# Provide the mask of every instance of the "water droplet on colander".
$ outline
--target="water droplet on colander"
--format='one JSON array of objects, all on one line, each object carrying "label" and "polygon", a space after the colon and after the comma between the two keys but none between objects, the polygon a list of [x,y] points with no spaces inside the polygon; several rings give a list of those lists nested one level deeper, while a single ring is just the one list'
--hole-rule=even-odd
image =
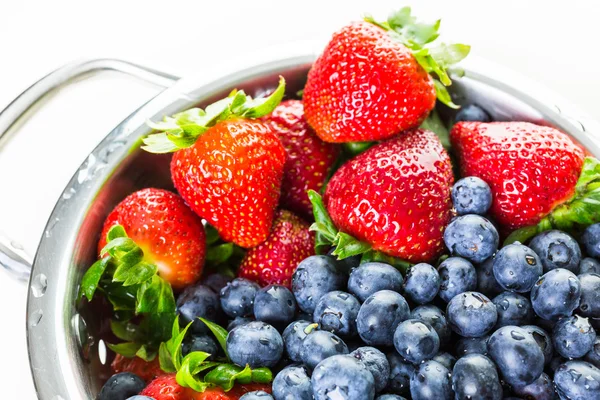
[{"label": "water droplet on colander", "polygon": [[48,282],[47,281],[47,277],[42,273],[40,273],[33,278],[31,283],[31,287],[32,295],[37,298],[41,297],[45,294],[47,287]]},{"label": "water droplet on colander", "polygon": [[36,327],[40,322],[43,316],[43,311],[41,310],[36,310],[31,313],[28,319],[29,321],[29,326],[32,327]]},{"label": "water droplet on colander", "polygon": [[66,200],[70,199],[76,192],[77,191],[73,188],[69,188],[63,193],[62,198]]}]

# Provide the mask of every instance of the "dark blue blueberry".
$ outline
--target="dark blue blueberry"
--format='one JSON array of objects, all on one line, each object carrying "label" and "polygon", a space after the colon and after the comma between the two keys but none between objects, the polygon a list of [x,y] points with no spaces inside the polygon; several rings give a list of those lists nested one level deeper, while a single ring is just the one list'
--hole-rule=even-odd
[{"label": "dark blue blueberry", "polygon": [[591,350],[585,355],[583,359],[597,367],[600,367],[600,337],[597,336],[595,340]]},{"label": "dark blue blueberry", "polygon": [[228,276],[218,273],[212,273],[204,278],[202,281],[203,285],[208,287],[216,293],[220,293],[221,289],[225,287],[227,284],[233,280],[233,277]]},{"label": "dark blue blueberry", "polygon": [[458,257],[449,257],[441,263],[438,269],[441,280],[439,295],[444,301],[449,302],[452,298],[458,294],[476,289],[477,283],[476,271],[472,264],[465,259]]},{"label": "dark blue blueberry", "polygon": [[242,317],[236,317],[232,320],[231,320],[227,326],[227,331],[230,331],[236,327],[247,323],[253,321],[253,319],[252,318]]},{"label": "dark blue blueberry", "polygon": [[418,364],[425,360],[432,358],[438,352],[440,344],[439,337],[435,330],[428,324],[420,320],[410,319],[401,323],[397,328],[394,334],[394,345],[399,354],[408,361]]},{"label": "dark blue blueberry", "polygon": [[191,352],[199,351],[207,353],[211,355],[210,359],[212,359],[219,353],[219,348],[216,343],[214,339],[210,336],[206,334],[188,334],[182,345],[182,351],[183,357]]},{"label": "dark blue blueberry", "polygon": [[236,278],[225,286],[220,292],[220,300],[222,309],[229,317],[234,318],[240,316],[245,317],[253,315],[254,301],[257,292],[260,290],[260,286],[255,282],[242,278]]},{"label": "dark blue blueberry", "polygon": [[363,363],[351,356],[347,355],[335,355],[324,360],[317,365],[312,374],[311,381],[315,400],[348,399],[373,399],[375,395],[375,387],[373,375],[368,370]]},{"label": "dark blue blueberry", "polygon": [[378,392],[382,391],[387,385],[390,373],[390,368],[389,363],[384,353],[377,349],[372,347],[361,347],[349,354],[363,363],[373,376],[375,384],[375,391]]},{"label": "dark blue blueberry", "polygon": [[581,285],[577,277],[570,271],[561,268],[557,268],[550,271],[543,275],[536,283],[531,291],[531,303],[536,314],[540,317],[549,320],[555,320],[561,317],[570,316],[579,305],[581,292]]},{"label": "dark blue blueberry", "polygon": [[482,122],[490,122],[491,118],[489,114],[484,110],[480,107],[474,104],[468,104],[463,106],[462,106],[456,114],[455,118],[455,122],[465,121]]},{"label": "dark blue blueberry", "polygon": [[582,259],[579,266],[579,274],[591,273],[600,274],[600,262],[595,259],[590,257],[587,257]]},{"label": "dark blue blueberry", "polygon": [[289,358],[293,361],[298,362],[302,361],[301,357],[300,352],[302,346],[302,342],[307,335],[307,327],[312,323],[304,320],[300,320],[291,323],[287,326],[282,335],[285,347],[286,352]]},{"label": "dark blue blueberry", "polygon": [[389,290],[383,290],[376,293],[367,298],[360,308],[357,318],[357,330],[362,340],[368,345],[385,346],[392,346],[394,333],[398,325],[403,321],[409,318],[410,314],[410,310],[408,304],[402,295]]},{"label": "dark blue blueberry", "polygon": [[390,290],[400,292],[402,287],[403,279],[402,274],[395,268],[388,264],[377,262],[369,262],[361,265],[351,271],[348,282],[348,291],[356,296],[362,303],[368,297],[374,293],[381,290]]},{"label": "dark blue blueberry", "polygon": [[561,355],[556,355],[555,358],[554,356],[548,366],[550,372],[551,372],[553,376],[555,373],[561,365],[568,361],[566,358],[559,356]]},{"label": "dark blue blueberry", "polygon": [[272,387],[273,395],[277,400],[313,400],[313,395],[312,388],[310,379],[305,368],[301,366],[291,365],[279,372],[273,381]]},{"label": "dark blue blueberry", "polygon": [[451,371],[457,359],[452,355],[450,353],[444,352],[440,352],[437,354],[432,359],[433,361],[437,361],[438,362],[444,366],[450,371]]},{"label": "dark blue blueberry", "polygon": [[471,338],[483,336],[492,330],[496,323],[498,317],[496,307],[492,301],[482,294],[475,292],[464,292],[454,297],[448,304],[446,314],[450,327],[453,331],[462,336]]},{"label": "dark blue blueberry", "polygon": [[296,301],[291,291],[286,287],[279,285],[270,285],[260,289],[257,293],[254,300],[254,315],[257,320],[265,322],[279,328],[287,326],[294,318],[296,310]]},{"label": "dark blue blueberry", "polygon": [[227,351],[231,360],[237,365],[244,366],[247,364],[252,368],[265,367],[272,367],[276,365],[282,356],[283,352],[283,341],[278,331],[270,325],[260,321],[254,321],[237,327],[230,331],[227,337]]},{"label": "dark blue blueberry", "polygon": [[481,263],[492,256],[498,248],[499,240],[499,235],[493,224],[488,220],[482,216],[471,214],[455,217],[446,228],[444,235],[444,241],[447,247],[453,255],[461,256],[475,263]]},{"label": "dark blue blueberry", "polygon": [[568,361],[560,366],[556,371],[554,377],[554,384],[558,393],[562,399],[577,400],[596,400],[600,399],[600,370],[591,364],[583,361]]},{"label": "dark blue blueberry", "polygon": [[403,287],[405,296],[406,296],[414,302],[418,304],[423,304],[431,302],[438,293],[441,283],[441,279],[437,270],[429,264],[425,263],[420,263],[411,267],[408,272]]},{"label": "dark blue blueberry", "polygon": [[303,341],[300,351],[300,356],[303,362],[308,368],[312,369],[323,360],[329,357],[336,355],[348,354],[349,350],[343,340],[331,332],[323,331],[311,331]]},{"label": "dark blue blueberry", "polygon": [[586,251],[588,256],[596,258],[600,258],[600,222],[595,224],[591,225],[585,229],[584,233],[581,238],[581,241]]},{"label": "dark blue blueberry", "polygon": [[493,271],[496,281],[506,290],[522,293],[528,292],[543,273],[542,265],[539,257],[532,249],[519,243],[514,243],[504,247],[494,256],[493,267]]},{"label": "dark blue blueberry", "polygon": [[546,373],[542,373],[540,377],[537,380],[530,384],[525,386],[517,386],[513,387],[513,392],[517,395],[525,399],[544,400],[555,400],[555,393],[553,383]]},{"label": "dark blue blueberry", "polygon": [[412,310],[410,314],[410,319],[417,319],[423,321],[432,326],[438,335],[440,342],[440,346],[444,346],[450,340],[451,330],[446,317],[442,311],[437,307],[433,305],[422,305]]},{"label": "dark blue blueberry", "polygon": [[592,349],[596,338],[596,333],[589,322],[588,318],[584,318],[577,315],[561,318],[556,324],[552,334],[552,338],[555,351],[562,356],[566,358],[578,358],[582,357]]},{"label": "dark blue blueberry", "polygon": [[129,372],[122,372],[111,376],[102,388],[98,396],[98,400],[125,400],[141,392],[146,386],[145,382],[138,376]]},{"label": "dark blue blueberry", "polygon": [[452,386],[455,392],[455,398],[458,400],[502,400],[503,396],[503,391],[495,365],[488,357],[480,354],[471,354],[462,357],[456,362],[452,371]]},{"label": "dark blue blueberry", "polygon": [[496,305],[498,316],[496,327],[515,325],[519,326],[529,324],[531,323],[533,316],[533,310],[530,301],[525,297],[519,294],[511,292],[505,292],[493,298],[492,302]]},{"label": "dark blue blueberry", "polygon": [[457,341],[455,353],[459,358],[465,356],[469,354],[479,354],[488,355],[488,349],[487,345],[490,335],[485,336],[476,338],[461,338]]},{"label": "dark blue blueberry", "polygon": [[241,396],[239,400],[273,400],[273,398],[270,394],[266,392],[261,390],[262,391],[257,391],[249,392]]},{"label": "dark blue blueberry", "polygon": [[538,326],[534,325],[526,325],[521,327],[531,334],[537,343],[544,354],[545,364],[549,364],[553,358],[554,352],[554,347],[552,343],[552,339],[550,334],[545,330]]},{"label": "dark blue blueberry", "polygon": [[379,396],[374,400],[405,400],[407,399],[403,397],[395,394],[384,394]]},{"label": "dark blue blueberry", "polygon": [[496,280],[493,271],[493,258],[490,258],[476,268],[477,272],[477,291],[484,294],[490,298],[492,298],[503,292],[504,290]]},{"label": "dark blue blueberry", "polygon": [[196,318],[201,317],[218,323],[221,316],[221,309],[219,303],[219,296],[208,287],[200,284],[196,284],[186,288],[177,299],[177,311],[180,315],[181,323],[186,325],[193,321],[191,331],[197,333],[210,333],[205,324]]},{"label": "dark blue blueberry", "polygon": [[356,268],[360,265],[361,257],[360,255],[348,257],[340,260],[338,260],[336,256],[332,255],[335,250],[334,246],[327,254],[331,257],[335,259],[335,265],[338,271],[340,271],[345,274],[349,274],[352,270],[352,269]]},{"label": "dark blue blueberry", "polygon": [[390,366],[390,375],[386,389],[386,391],[401,395],[409,393],[410,379],[416,369],[412,364],[401,357],[395,350],[387,354],[387,358]]},{"label": "dark blue blueberry", "polygon": [[340,291],[332,291],[321,297],[314,311],[313,317],[313,321],[319,324],[320,329],[329,331],[343,337],[348,337],[355,336],[357,332],[356,320],[361,306],[358,300],[352,295],[348,293]]},{"label": "dark blue blueberry", "polygon": [[329,292],[343,289],[345,285],[345,281],[344,274],[337,271],[334,258],[326,256],[312,256],[303,260],[298,266],[292,277],[292,290],[297,302],[299,308],[306,313],[312,314],[318,302],[322,296]]},{"label": "dark blue blueberry", "polygon": [[429,360],[420,365],[411,378],[410,383],[410,391],[412,400],[454,400],[454,393],[452,388],[450,371],[443,365],[433,360]]},{"label": "dark blue blueberry", "polygon": [[306,313],[302,311],[298,312],[295,319],[297,320],[301,320],[312,321],[313,316],[312,313]]},{"label": "dark blue blueberry", "polygon": [[564,232],[556,230],[551,230],[540,233],[532,239],[529,245],[534,252],[538,255],[543,265],[544,272],[548,272],[552,269],[559,268],[567,269],[576,274],[579,273],[579,266],[582,256],[580,246],[574,238]]},{"label": "dark blue blueberry", "polygon": [[451,194],[454,207],[458,215],[473,214],[484,215],[489,209],[492,203],[492,193],[488,183],[477,177],[466,177],[456,182],[452,188]]},{"label": "dark blue blueberry", "polygon": [[576,312],[580,315],[585,317],[598,318],[600,317],[600,275],[596,274],[591,274],[584,274],[577,276],[580,282],[581,288],[580,304]]},{"label": "dark blue blueberry", "polygon": [[544,365],[544,354],[531,334],[524,329],[516,326],[505,326],[493,333],[488,341],[488,353],[497,366],[505,381],[509,384],[515,386],[523,386],[531,384],[540,376],[543,371]]}]

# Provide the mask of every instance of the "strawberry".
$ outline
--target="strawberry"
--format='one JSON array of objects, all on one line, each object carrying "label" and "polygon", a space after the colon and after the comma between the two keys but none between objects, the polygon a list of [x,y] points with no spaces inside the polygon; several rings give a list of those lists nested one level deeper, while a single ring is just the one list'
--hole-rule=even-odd
[{"label": "strawberry", "polygon": [[235,385],[230,391],[226,392],[221,387],[212,387],[207,389],[203,392],[195,392],[190,395],[190,400],[239,400],[241,396],[247,393],[261,390],[271,394],[271,389],[270,385],[251,383],[252,384],[239,385]]},{"label": "strawberry", "polygon": [[240,266],[238,275],[257,282],[262,286],[277,284],[290,286],[291,277],[299,263],[304,259],[314,254],[314,236],[309,230],[309,225],[301,219],[290,212],[285,210],[279,210],[270,235],[265,242],[247,252]]},{"label": "strawberry", "polygon": [[269,115],[263,119],[279,137],[287,153],[281,190],[280,206],[290,210],[307,219],[312,219],[312,207],[306,191],[311,190],[318,191],[322,188],[334,165],[339,154],[339,147],[322,141],[314,132],[305,120],[302,102],[297,100],[289,100],[283,102]]},{"label": "strawberry", "polygon": [[324,198],[326,212],[316,192],[310,193],[315,209],[316,223],[310,228],[317,231],[317,246],[327,241],[337,247],[333,254],[343,258],[373,250],[412,262],[432,261],[442,253],[444,245],[442,238],[443,231],[451,217],[451,207],[450,188],[453,182],[452,168],[449,157],[435,134],[425,130],[410,130],[400,136],[372,147],[345,164],[334,174],[327,186]]},{"label": "strawberry", "polygon": [[282,78],[279,87],[266,99],[253,99],[241,91],[235,91],[228,97],[209,106],[204,110],[195,108],[176,115],[152,126],[162,132],[151,135],[144,140],[146,151],[159,153],[175,151],[171,165],[172,180],[177,190],[194,211],[217,229],[222,239],[246,248],[254,247],[266,239],[269,233],[278,201],[285,160],[285,151],[278,138],[266,123],[256,119],[270,113],[279,104],[284,93],[285,85]]},{"label": "strawberry", "polygon": [[537,232],[555,227],[559,229],[570,229],[575,224],[588,224],[599,214],[591,208],[597,176],[597,160],[585,157],[584,151],[565,134],[551,127],[540,126],[524,122],[460,122],[451,129],[451,140],[460,161],[461,172],[465,176],[476,176],[486,181],[492,190],[493,200],[490,212],[506,233],[521,228],[510,240],[524,241]]},{"label": "strawberry", "polygon": [[177,383],[175,374],[166,374],[153,379],[140,393],[140,395],[148,396],[156,400],[190,400],[189,390],[181,386]]},{"label": "strawberry", "polygon": [[155,357],[152,361],[148,362],[138,357],[128,358],[121,355],[117,354],[111,365],[111,369],[114,374],[124,372],[130,372],[135,374],[147,382],[151,381],[157,377],[164,374],[160,367],[158,357]]},{"label": "strawberry", "polygon": [[418,127],[434,107],[436,98],[455,108],[445,87],[452,84],[444,68],[463,59],[469,53],[469,46],[459,44],[447,45],[442,44],[435,47],[430,45],[438,36],[439,21],[430,25],[419,23],[412,17],[410,8],[406,7],[391,15],[386,22],[379,23],[368,17],[363,21],[351,23],[335,33],[323,52],[313,65],[309,73],[303,96],[306,118],[322,140],[329,142],[356,142],[386,139],[408,129]]},{"label": "strawberry", "polygon": [[180,196],[165,190],[150,188],[135,192],[127,197],[113,209],[105,221],[99,244],[99,252],[106,244],[107,233],[114,226],[118,224],[122,226],[127,234],[143,249],[145,259],[157,265],[159,275],[177,289],[191,284],[198,280],[203,268],[205,256],[205,232],[200,218],[188,207]]}]

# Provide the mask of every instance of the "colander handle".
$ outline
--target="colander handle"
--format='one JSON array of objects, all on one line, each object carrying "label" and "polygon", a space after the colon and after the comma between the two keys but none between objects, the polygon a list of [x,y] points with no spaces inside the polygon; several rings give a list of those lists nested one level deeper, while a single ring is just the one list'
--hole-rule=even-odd
[{"label": "colander handle", "polygon": [[[180,78],[173,75],[118,59],[86,59],[76,61],[59,68],[44,77],[25,90],[4,109],[0,113],[0,149],[18,129],[19,125],[32,115],[34,110],[56,90],[77,80],[99,72],[108,71],[113,71],[122,73],[164,88],[169,87]],[[19,280],[29,280],[33,259],[18,242],[11,240],[9,236],[0,232],[0,265]]]}]

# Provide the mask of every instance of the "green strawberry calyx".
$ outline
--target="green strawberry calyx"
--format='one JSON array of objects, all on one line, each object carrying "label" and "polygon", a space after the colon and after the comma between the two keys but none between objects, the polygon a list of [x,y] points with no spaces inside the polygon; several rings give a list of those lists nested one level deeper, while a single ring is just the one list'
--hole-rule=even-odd
[{"label": "green strawberry calyx", "polygon": [[315,222],[311,225],[310,230],[316,232],[315,241],[315,250],[317,254],[322,254],[328,249],[334,247],[333,255],[339,260],[354,256],[361,255],[361,263],[378,261],[387,263],[399,269],[405,273],[411,265],[409,262],[393,257],[379,251],[374,250],[370,244],[359,240],[348,234],[338,230],[328,213],[323,203],[321,195],[312,190],[308,190],[308,195],[313,207],[313,211]]},{"label": "green strawberry calyx", "polygon": [[387,31],[393,39],[401,43],[412,51],[414,57],[427,73],[433,76],[438,100],[452,108],[459,108],[452,100],[446,87],[453,84],[447,72],[448,68],[464,59],[470,53],[470,46],[463,44],[448,44],[440,43],[435,46],[431,44],[439,37],[440,19],[431,24],[419,22],[411,13],[411,7],[404,7],[388,17],[387,21],[381,22],[376,21],[370,16],[364,17],[365,21],[376,25]]},{"label": "green strawberry calyx", "polygon": [[167,153],[174,152],[180,149],[191,147],[201,135],[220,121],[236,118],[257,119],[269,114],[279,105],[285,93],[285,79],[280,77],[278,86],[271,95],[254,99],[242,90],[233,90],[228,97],[215,102],[203,109],[199,108],[192,108],[169,117],[165,117],[163,121],[157,122],[148,121],[147,123],[150,127],[159,132],[151,134],[144,139],[142,149],[152,153]]},{"label": "green strawberry calyx", "polygon": [[519,229],[511,233],[507,238],[504,243],[509,244],[517,241],[523,243],[539,233],[553,229],[558,229],[576,234],[589,225],[600,222],[600,161],[592,157],[586,157],[584,161],[583,168],[575,187],[575,193],[569,200],[558,206],[548,215],[541,220],[538,224]]}]

